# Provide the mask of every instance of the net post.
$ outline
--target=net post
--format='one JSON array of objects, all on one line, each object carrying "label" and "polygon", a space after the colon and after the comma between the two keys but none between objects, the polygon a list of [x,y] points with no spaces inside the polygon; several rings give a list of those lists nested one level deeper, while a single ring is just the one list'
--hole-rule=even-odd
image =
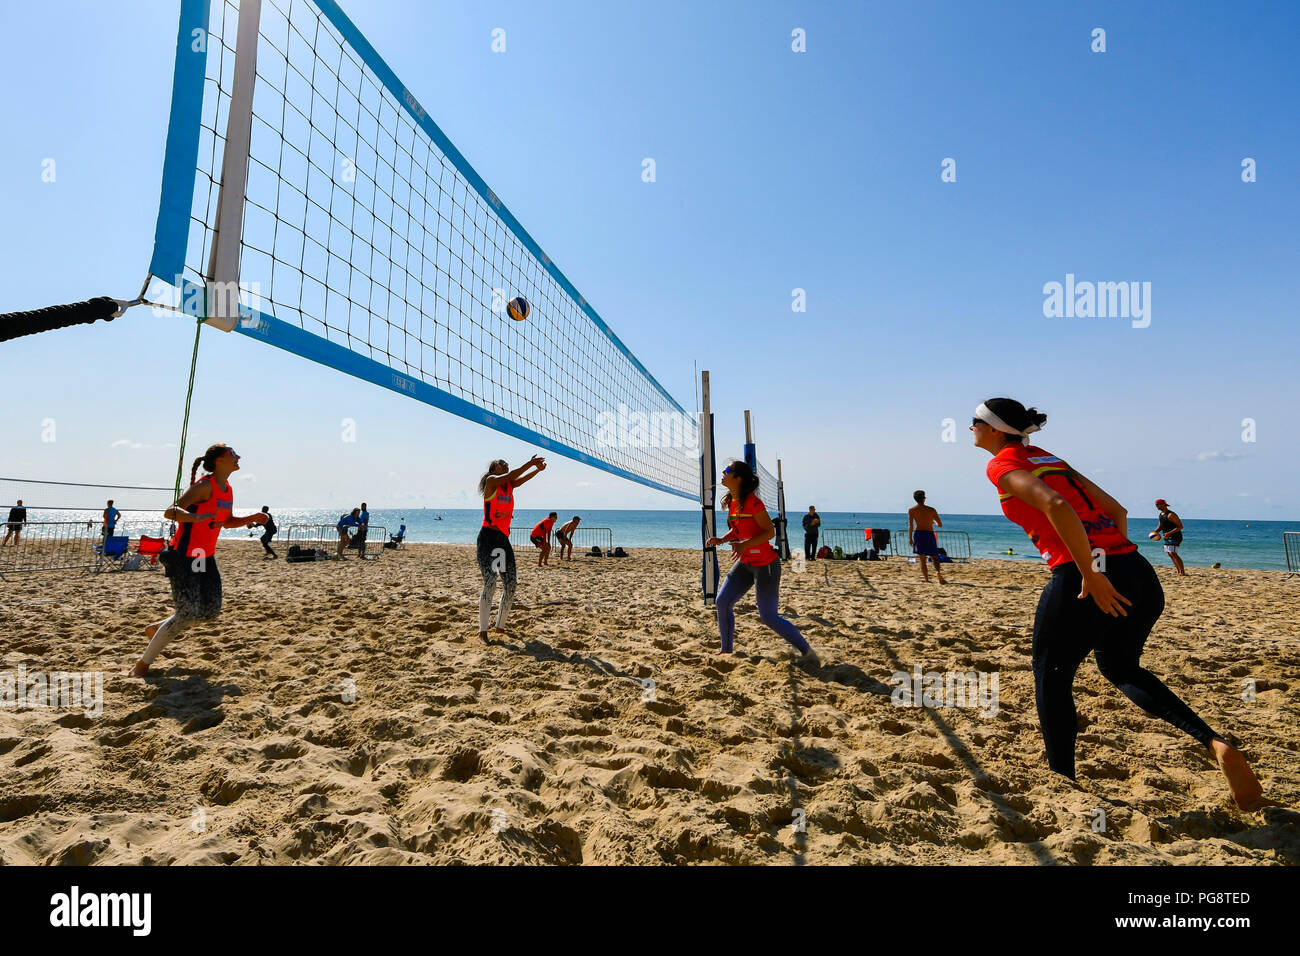
[{"label": "net post", "polygon": [[238,17],[234,72],[226,130],[226,138],[215,228],[206,286],[206,323],[227,332],[233,330],[239,317],[239,274],[242,228],[251,140],[252,109],[261,8],[261,0],[241,0]]},{"label": "net post", "polygon": [[776,526],[778,534],[778,551],[781,561],[790,560],[791,554],[787,532],[787,520],[783,481],[782,460],[777,458],[777,495],[778,519]]},{"label": "net post", "polygon": [[700,498],[702,513],[701,535],[702,547],[702,591],[706,607],[713,606],[717,593],[719,573],[716,548],[707,546],[705,542],[716,536],[715,511],[715,470],[713,417],[711,411],[709,373],[706,369],[701,374],[702,409],[699,415],[700,457]]}]

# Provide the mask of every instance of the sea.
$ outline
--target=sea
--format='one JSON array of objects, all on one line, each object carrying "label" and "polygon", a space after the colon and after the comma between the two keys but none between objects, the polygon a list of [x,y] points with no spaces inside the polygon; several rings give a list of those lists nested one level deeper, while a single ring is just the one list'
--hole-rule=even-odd
[{"label": "sea", "polygon": [[[1282,532],[1300,532],[1300,521],[1242,521],[1184,518],[1184,540],[1180,553],[1188,567],[1208,567],[1217,562],[1224,568],[1287,570]],[[697,510],[584,510],[575,548],[587,551],[592,545],[621,547],[631,552],[637,548],[700,548],[701,511]],[[966,538],[945,536],[939,541],[956,557],[968,547],[972,558],[1041,562],[1040,557],[1020,528],[1001,515],[943,514],[943,532],[963,532]],[[371,526],[384,526],[392,536],[404,522],[407,542],[447,544],[473,544],[483,521],[479,509],[446,510],[424,509],[407,511],[371,509]],[[882,528],[904,533],[904,541],[894,545],[897,552],[911,553],[905,544],[906,514],[822,512],[822,544],[841,547],[846,554],[862,550],[866,541],[862,529]],[[272,511],[284,541],[286,529],[293,525],[335,525],[341,514],[329,510],[284,508]],[[1154,514],[1148,517],[1129,517],[1129,535],[1154,565],[1171,564],[1160,542],[1149,541],[1146,534],[1158,525]],[[129,533],[156,533],[157,512],[129,512],[122,518]],[[29,513],[30,520],[98,519],[98,513],[43,510]],[[513,528],[524,533],[549,513],[544,511],[517,509]],[[802,513],[789,515],[789,539],[792,550],[803,549]],[[258,535],[251,529],[223,531],[223,538],[237,540]],[[576,512],[560,512],[558,524],[566,522]],[[725,514],[716,515],[716,528],[725,529]]]}]

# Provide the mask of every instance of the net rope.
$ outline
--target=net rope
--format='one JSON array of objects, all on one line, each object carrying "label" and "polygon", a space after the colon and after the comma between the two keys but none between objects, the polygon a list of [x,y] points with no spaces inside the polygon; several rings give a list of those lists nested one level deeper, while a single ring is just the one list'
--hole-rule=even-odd
[{"label": "net rope", "polygon": [[[485,199],[312,0],[263,0],[253,100],[252,136],[240,256],[240,287],[255,289],[263,312],[626,472],[692,498],[698,495],[698,455],[693,420],[586,310],[586,301],[575,300],[499,212],[495,193]],[[202,285],[213,242],[226,124],[234,73],[238,0],[212,0],[200,140],[183,279]],[[506,301],[520,294],[532,305],[527,321],[511,321],[505,313]]]}]

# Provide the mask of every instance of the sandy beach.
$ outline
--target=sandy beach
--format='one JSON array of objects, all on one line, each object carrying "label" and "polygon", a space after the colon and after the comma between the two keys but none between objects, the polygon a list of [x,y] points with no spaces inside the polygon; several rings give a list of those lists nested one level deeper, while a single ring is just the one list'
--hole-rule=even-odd
[{"label": "sandy beach", "polygon": [[[1078,786],[1048,771],[1039,736],[1030,666],[1031,622],[1047,569],[1037,564],[977,560],[950,568],[947,586],[922,585],[918,567],[900,562],[818,562],[783,578],[782,610],[823,653],[821,669],[797,668],[786,645],[758,622],[751,596],[738,607],[737,655],[719,658],[714,615],[700,600],[698,552],[634,549],[629,560],[584,558],[538,570],[534,552],[521,550],[518,603],[505,634],[486,647],[477,638],[478,577],[471,546],[414,545],[376,560],[291,565],[263,560],[257,542],[223,542],[218,555],[226,595],[220,620],[194,628],[164,651],[147,681],[123,676],[144,646],[143,627],[170,613],[169,587],[161,572],[25,574],[0,583],[0,671],[103,671],[103,714],[72,708],[0,709],[0,864],[676,864],[1300,864],[1300,817],[1291,809],[1238,812],[1209,754],[1186,736],[1140,711],[1085,662],[1075,687],[1081,723]],[[1277,572],[1191,570],[1184,580],[1160,567],[1168,605],[1143,661],[1252,760],[1268,794],[1291,807],[1300,802],[1299,723],[1291,689],[1300,681],[1300,583]],[[997,709],[898,706],[892,674],[912,671],[997,674]]]}]

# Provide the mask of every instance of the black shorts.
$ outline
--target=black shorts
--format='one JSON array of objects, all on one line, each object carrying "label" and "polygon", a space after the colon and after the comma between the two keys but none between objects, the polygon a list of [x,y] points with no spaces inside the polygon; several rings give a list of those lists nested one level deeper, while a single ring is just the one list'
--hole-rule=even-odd
[{"label": "black shorts", "polygon": [[164,569],[169,580],[178,618],[189,620],[207,620],[219,616],[222,605],[222,583],[215,556],[209,556],[203,559],[187,557],[177,551],[165,551]]},{"label": "black shorts", "polygon": [[544,538],[536,536],[531,536],[530,540],[536,547],[541,548],[545,542]]}]

